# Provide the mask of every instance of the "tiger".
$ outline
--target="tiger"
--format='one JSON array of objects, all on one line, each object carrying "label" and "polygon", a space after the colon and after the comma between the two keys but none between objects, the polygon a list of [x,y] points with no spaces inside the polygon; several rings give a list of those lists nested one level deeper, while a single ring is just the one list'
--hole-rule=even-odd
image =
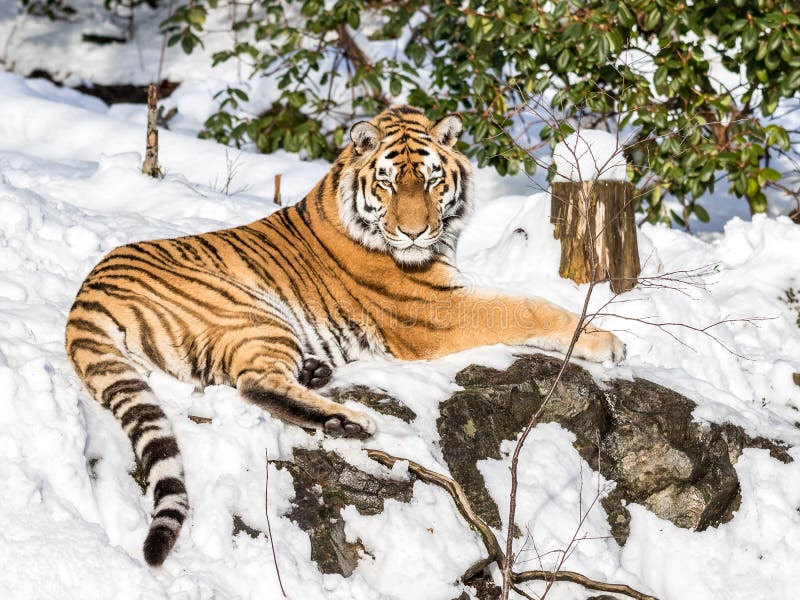
[{"label": "tiger", "polygon": [[[429,360],[466,349],[492,344],[531,345],[564,352],[572,341],[580,317],[544,300],[481,291],[465,283],[455,264],[455,245],[472,207],[473,173],[470,160],[455,147],[464,126],[459,115],[448,115],[433,124],[420,109],[400,105],[350,127],[350,140],[327,173],[302,200],[247,225],[189,236],[128,244],[114,249],[97,264],[82,283],[66,320],[66,354],[90,395],[115,416],[129,439],[153,496],[152,520],[143,546],[143,559],[154,568],[162,565],[178,537],[189,507],[180,452],[170,423],[147,382],[154,369],[200,386],[222,384],[235,387],[241,397],[290,424],[323,431],[326,435],[363,439],[375,433],[375,423],[365,413],[327,399],[317,390],[328,383],[333,368],[358,359],[389,356],[408,361]],[[573,355],[593,361],[621,360],[625,348],[614,334],[588,325],[577,340]]]}]

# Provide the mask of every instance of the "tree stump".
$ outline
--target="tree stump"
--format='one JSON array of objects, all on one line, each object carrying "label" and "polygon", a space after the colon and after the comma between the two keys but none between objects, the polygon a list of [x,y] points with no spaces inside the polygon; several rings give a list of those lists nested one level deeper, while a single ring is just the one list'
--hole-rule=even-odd
[{"label": "tree stump", "polygon": [[639,258],[633,202],[634,186],[631,182],[610,180],[593,180],[589,181],[569,181],[553,182],[551,189],[551,221],[555,226],[554,235],[561,243],[560,275],[579,283],[586,283],[610,280],[612,290],[617,294],[634,288],[641,269]]}]

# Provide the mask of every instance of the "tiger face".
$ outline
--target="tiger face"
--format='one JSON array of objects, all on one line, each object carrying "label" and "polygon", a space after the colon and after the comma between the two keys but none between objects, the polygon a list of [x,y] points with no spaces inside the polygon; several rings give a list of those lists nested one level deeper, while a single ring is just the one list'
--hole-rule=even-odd
[{"label": "tiger face", "polygon": [[348,235],[370,249],[389,253],[401,266],[422,266],[440,254],[453,255],[457,236],[471,205],[471,166],[467,158],[453,148],[462,130],[461,118],[452,114],[433,124],[417,109],[404,106],[385,111],[372,121],[355,123],[350,132],[352,142],[350,167],[344,170],[339,185],[339,213]]}]

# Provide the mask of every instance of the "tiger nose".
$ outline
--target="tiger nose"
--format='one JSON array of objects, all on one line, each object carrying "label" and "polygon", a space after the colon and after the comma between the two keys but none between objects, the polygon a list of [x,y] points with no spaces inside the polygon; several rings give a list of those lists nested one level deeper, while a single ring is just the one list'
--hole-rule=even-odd
[{"label": "tiger nose", "polygon": [[399,226],[397,226],[397,230],[408,237],[412,240],[416,239],[428,230],[427,226],[413,230],[408,231],[403,229]]}]

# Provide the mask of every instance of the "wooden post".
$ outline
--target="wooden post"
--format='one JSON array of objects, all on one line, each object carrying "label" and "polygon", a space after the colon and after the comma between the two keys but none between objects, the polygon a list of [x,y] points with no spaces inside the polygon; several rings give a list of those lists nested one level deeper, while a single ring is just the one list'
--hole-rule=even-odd
[{"label": "wooden post", "polygon": [[276,173],[274,183],[274,196],[273,201],[276,205],[280,206],[282,205],[281,192],[280,188],[281,186],[281,181],[282,175]]},{"label": "wooden post", "polygon": [[142,167],[142,172],[147,175],[158,178],[162,176],[161,170],[158,164],[158,136],[157,123],[158,119],[157,104],[157,84],[151,83],[148,88],[147,97],[147,104],[148,108],[147,119],[147,127],[146,150],[145,158]]},{"label": "wooden post", "polygon": [[634,185],[626,181],[604,180],[587,181],[569,181],[553,182],[551,190],[551,223],[555,224],[554,237],[561,241],[561,259],[559,272],[562,277],[569,278],[577,283],[610,280],[612,290],[617,294],[634,288],[641,269],[638,252],[637,235],[633,203]]}]

